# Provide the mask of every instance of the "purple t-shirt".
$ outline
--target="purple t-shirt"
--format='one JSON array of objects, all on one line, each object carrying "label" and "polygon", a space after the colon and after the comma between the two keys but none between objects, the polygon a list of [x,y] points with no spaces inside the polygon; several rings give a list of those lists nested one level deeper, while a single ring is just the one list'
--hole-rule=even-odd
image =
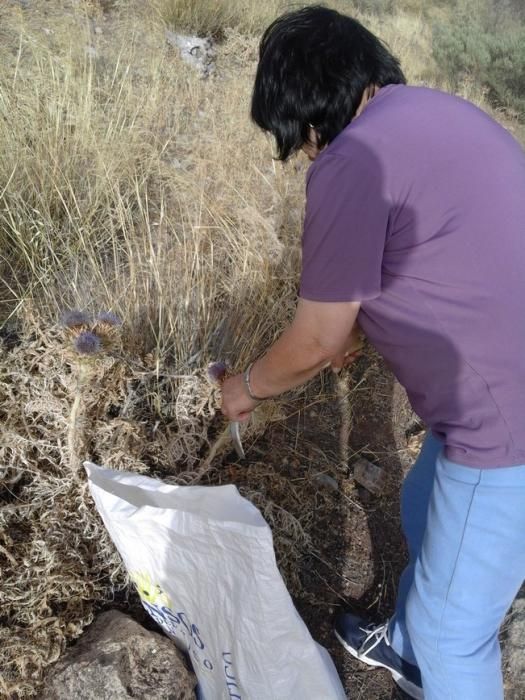
[{"label": "purple t-shirt", "polygon": [[525,155],[513,137],[486,114],[464,100],[427,88],[391,85],[381,89],[365,110],[320,154],[308,172],[300,297],[320,301],[362,301],[358,322],[406,390],[414,409],[445,444],[446,456],[454,462],[473,467],[493,467],[525,464]]}]

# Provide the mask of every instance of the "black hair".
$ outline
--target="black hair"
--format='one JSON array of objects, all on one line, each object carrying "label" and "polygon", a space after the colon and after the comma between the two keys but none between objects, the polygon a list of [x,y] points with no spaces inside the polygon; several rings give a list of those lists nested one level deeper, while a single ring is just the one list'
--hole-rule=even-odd
[{"label": "black hair", "polygon": [[259,59],[252,99],[251,116],[257,125],[276,138],[279,160],[285,160],[309,140],[310,126],[317,132],[317,146],[322,147],[333,140],[352,120],[360,103],[364,90],[370,85],[382,86],[406,82],[398,60],[389,52],[384,43],[356,20],[331,9],[318,5],[308,7],[282,15],[267,28],[260,42]]}]

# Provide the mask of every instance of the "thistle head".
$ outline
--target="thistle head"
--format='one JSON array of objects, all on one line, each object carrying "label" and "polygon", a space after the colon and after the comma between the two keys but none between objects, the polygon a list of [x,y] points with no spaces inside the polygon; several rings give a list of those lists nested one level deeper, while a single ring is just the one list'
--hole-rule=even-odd
[{"label": "thistle head", "polygon": [[226,377],[228,369],[226,363],[221,361],[217,362],[214,362],[209,365],[207,369],[208,378],[214,383],[221,383]]},{"label": "thistle head", "polygon": [[82,331],[76,338],[73,345],[76,351],[81,355],[92,356],[98,353],[102,348],[102,341],[96,334],[90,331]]},{"label": "thistle head", "polygon": [[122,325],[122,321],[114,312],[109,311],[107,312],[102,312],[97,315],[95,320],[97,324],[98,323],[106,325],[113,327],[118,327]]},{"label": "thistle head", "polygon": [[101,334],[105,341],[110,341],[115,339],[121,329],[122,323],[121,319],[114,313],[110,311],[102,312],[97,315],[94,322],[93,328],[96,332]]},{"label": "thistle head", "polygon": [[83,311],[74,308],[73,310],[65,311],[61,316],[60,322],[62,326],[70,330],[77,331],[88,326],[90,322],[89,316]]}]

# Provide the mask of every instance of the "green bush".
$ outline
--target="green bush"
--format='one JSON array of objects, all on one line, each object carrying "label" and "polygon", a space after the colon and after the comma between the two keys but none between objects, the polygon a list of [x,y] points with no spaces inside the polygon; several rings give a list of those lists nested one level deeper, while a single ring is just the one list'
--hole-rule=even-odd
[{"label": "green bush", "polygon": [[489,24],[485,24],[483,15],[472,15],[465,10],[455,15],[453,21],[436,23],[433,27],[433,55],[438,65],[453,87],[457,87],[466,78],[472,78],[487,89],[489,99],[496,107],[505,107],[517,113],[520,118],[525,119],[525,26],[517,21],[495,32]]},{"label": "green bush", "polygon": [[492,36],[489,43],[491,60],[487,70],[487,84],[495,101],[509,106],[519,114],[521,118],[525,118],[525,29],[523,28],[507,36],[499,37]]},{"label": "green bush", "polygon": [[488,0],[488,8],[490,15],[491,21],[497,24],[503,24],[511,22],[525,22],[525,3],[521,0]]},{"label": "green bush", "polygon": [[465,22],[466,18],[458,17],[454,23],[442,22],[437,23],[433,26],[432,37],[432,47],[434,56],[438,64],[448,78],[454,83],[458,82],[467,74],[477,78],[483,75],[490,60],[490,56],[486,33],[478,21]]}]

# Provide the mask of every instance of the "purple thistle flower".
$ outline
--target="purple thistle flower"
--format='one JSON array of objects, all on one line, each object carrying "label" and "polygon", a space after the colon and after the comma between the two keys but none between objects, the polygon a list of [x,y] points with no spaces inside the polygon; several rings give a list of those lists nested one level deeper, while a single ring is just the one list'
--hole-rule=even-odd
[{"label": "purple thistle flower", "polygon": [[95,333],[88,331],[82,331],[77,337],[74,342],[74,348],[79,354],[86,355],[95,355],[102,349],[102,341]]},{"label": "purple thistle flower", "polygon": [[207,370],[208,376],[211,381],[215,383],[219,383],[223,381],[226,377],[227,371],[228,370],[227,365],[223,362],[219,361],[210,364]]},{"label": "purple thistle flower", "polygon": [[112,326],[122,326],[122,321],[115,313],[108,311],[110,312],[102,312],[97,315],[95,320],[100,323],[106,324]]},{"label": "purple thistle flower", "polygon": [[89,316],[84,312],[80,310],[74,309],[75,310],[70,310],[63,313],[60,320],[62,326],[72,329],[77,328],[81,326],[89,324],[90,320]]}]

